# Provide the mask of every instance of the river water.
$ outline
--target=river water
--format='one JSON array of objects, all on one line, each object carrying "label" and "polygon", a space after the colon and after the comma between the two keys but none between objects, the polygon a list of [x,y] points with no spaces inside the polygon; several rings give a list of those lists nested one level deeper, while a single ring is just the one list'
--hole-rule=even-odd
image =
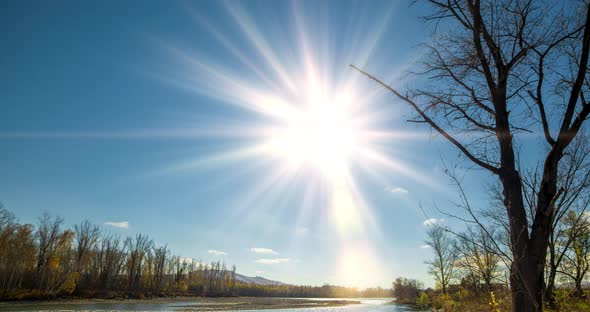
[{"label": "river water", "polygon": [[[4,304],[0,305],[0,311],[136,311],[203,311],[198,308],[199,302],[180,299],[176,302],[156,303],[147,301],[144,303],[139,302],[127,303],[80,303],[62,304],[56,303],[42,304]],[[280,312],[284,311],[287,312],[397,312],[416,311],[400,305],[390,304],[391,299],[349,299],[361,301],[361,304],[333,307],[309,308],[274,309],[256,310],[240,310],[243,312],[247,311]]]}]

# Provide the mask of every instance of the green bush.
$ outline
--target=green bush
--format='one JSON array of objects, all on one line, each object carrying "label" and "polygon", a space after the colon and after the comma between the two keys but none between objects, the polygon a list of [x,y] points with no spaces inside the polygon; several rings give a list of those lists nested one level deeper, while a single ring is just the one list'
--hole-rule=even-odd
[{"label": "green bush", "polygon": [[422,292],[418,298],[416,300],[416,304],[423,308],[429,307],[431,303],[430,298],[427,293],[423,292]]}]

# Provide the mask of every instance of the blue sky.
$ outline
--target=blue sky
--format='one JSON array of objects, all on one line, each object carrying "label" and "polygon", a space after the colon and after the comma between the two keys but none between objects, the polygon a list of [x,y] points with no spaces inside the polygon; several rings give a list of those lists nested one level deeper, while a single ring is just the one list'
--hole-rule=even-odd
[{"label": "blue sky", "polygon": [[[428,211],[434,201],[445,208],[455,193],[441,169],[441,159],[455,160],[457,152],[439,139],[432,139],[427,129],[404,122],[412,115],[408,108],[348,67],[355,63],[402,89],[411,81],[402,79],[404,73],[415,65],[421,54],[418,44],[429,40],[428,28],[419,17],[426,12],[422,7],[396,1],[314,1],[180,2],[146,1],[57,2],[3,1],[0,5],[0,201],[23,222],[33,222],[44,211],[63,216],[69,226],[87,219],[123,236],[146,232],[158,243],[166,243],[174,253],[207,261],[220,260],[236,265],[239,272],[299,284],[333,284],[389,287],[395,276],[415,277],[432,286],[424,261],[432,255],[424,245],[426,217],[419,208],[421,203]],[[338,181],[317,169],[328,162],[289,167],[286,159],[249,148],[259,145],[284,116],[273,118],[260,103],[270,94],[299,107],[311,85],[319,85],[333,97],[353,90],[354,117],[366,117],[363,127],[395,135],[369,143],[389,164],[359,159],[346,160],[347,181]],[[343,211],[331,197],[340,183],[355,205]],[[473,187],[474,200],[483,200],[482,188]],[[478,182],[487,177],[477,173],[471,178]]]}]

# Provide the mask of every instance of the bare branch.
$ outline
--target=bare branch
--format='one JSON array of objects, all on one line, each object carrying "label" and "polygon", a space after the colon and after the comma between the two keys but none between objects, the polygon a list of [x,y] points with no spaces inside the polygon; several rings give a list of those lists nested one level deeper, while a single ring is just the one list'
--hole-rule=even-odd
[{"label": "bare branch", "polygon": [[383,82],[379,79],[369,74],[356,66],[351,64],[350,66],[361,73],[382,86],[407,103],[411,105],[414,109],[424,120],[426,122],[439,133],[452,143],[468,158],[475,163],[481,167],[490,171],[495,174],[498,174],[499,169],[492,165],[479,159],[472,154],[459,142],[443,129],[436,124],[432,119],[427,116],[424,112],[417,104],[407,97],[402,95],[390,86]]}]

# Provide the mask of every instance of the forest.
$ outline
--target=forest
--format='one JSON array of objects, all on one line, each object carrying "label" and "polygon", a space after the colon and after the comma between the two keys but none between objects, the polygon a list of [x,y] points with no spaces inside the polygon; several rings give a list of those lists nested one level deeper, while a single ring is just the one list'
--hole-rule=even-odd
[{"label": "forest", "polygon": [[327,285],[319,286],[269,285],[247,284],[236,279],[236,266],[229,268],[220,261],[207,263],[175,255],[165,246],[158,246],[148,236],[141,234],[125,238],[105,232],[98,226],[86,220],[76,225],[72,229],[64,227],[64,218],[43,214],[35,225],[19,223],[12,212],[0,206],[0,300],[13,300],[63,298],[141,298],[168,296],[254,296],[299,297],[391,297],[391,289],[371,288],[362,291],[352,288]]}]

